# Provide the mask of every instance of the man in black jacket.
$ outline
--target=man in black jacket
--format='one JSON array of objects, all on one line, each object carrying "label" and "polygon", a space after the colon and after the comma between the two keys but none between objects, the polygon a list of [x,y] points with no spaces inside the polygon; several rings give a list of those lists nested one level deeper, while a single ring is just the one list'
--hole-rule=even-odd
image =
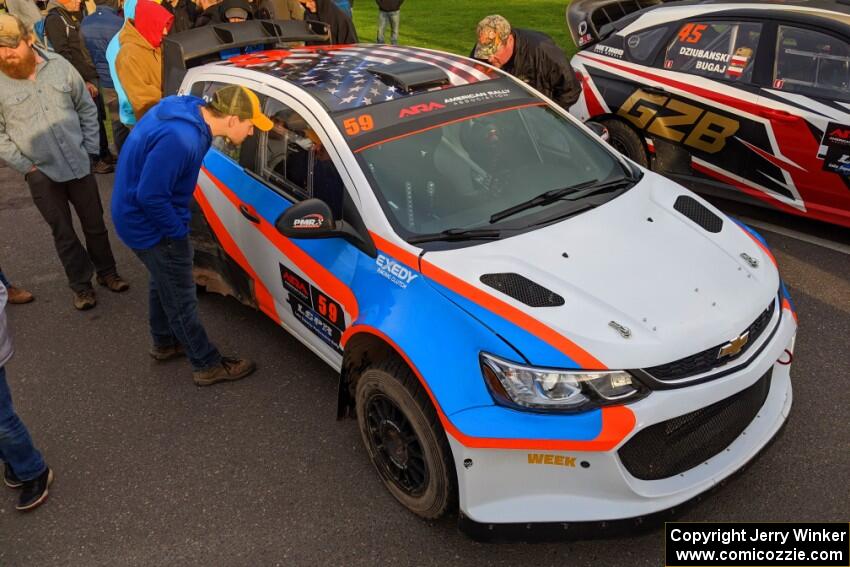
[{"label": "man in black jacket", "polygon": [[190,0],[164,0],[161,5],[169,11],[174,17],[171,29],[169,31],[170,34],[178,33],[192,28],[197,17],[197,7],[195,3]]},{"label": "man in black jacket", "polygon": [[98,111],[99,125],[99,154],[92,157],[92,172],[100,174],[111,173],[114,169],[115,158],[110,154],[105,126],[106,112],[97,86],[98,76],[90,55],[86,49],[80,31],[80,27],[83,16],[81,12],[81,0],[52,0],[48,5],[48,13],[45,19],[45,34],[51,48],[70,62],[83,78],[87,89],[95,103]]},{"label": "man in black jacket", "polygon": [[581,88],[576,78],[575,73],[562,51],[548,35],[535,31],[513,28],[503,16],[492,15],[482,19],[477,28],[478,40],[471,57],[485,61],[527,83],[566,109],[570,108],[580,96]]},{"label": "man in black jacket", "polygon": [[305,8],[304,19],[310,21],[319,21],[329,24],[331,35],[331,42],[334,44],[350,44],[358,42],[356,31],[352,21],[345,12],[335,5],[332,0],[298,0]]}]

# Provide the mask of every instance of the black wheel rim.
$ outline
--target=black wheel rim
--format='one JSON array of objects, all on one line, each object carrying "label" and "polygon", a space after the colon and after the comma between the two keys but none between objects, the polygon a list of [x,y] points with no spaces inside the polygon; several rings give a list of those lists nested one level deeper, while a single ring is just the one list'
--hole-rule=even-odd
[{"label": "black wheel rim", "polygon": [[421,443],[410,422],[401,410],[391,399],[379,393],[369,398],[366,405],[366,423],[369,441],[380,473],[408,495],[415,496],[422,493],[428,484],[428,471]]}]

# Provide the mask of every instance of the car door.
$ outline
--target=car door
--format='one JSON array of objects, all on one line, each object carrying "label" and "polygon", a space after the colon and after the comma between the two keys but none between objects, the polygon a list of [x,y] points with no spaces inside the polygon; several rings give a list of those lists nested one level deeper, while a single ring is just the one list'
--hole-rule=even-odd
[{"label": "car door", "polygon": [[[293,99],[281,93],[262,95],[263,87],[256,87],[266,114],[273,119],[274,127],[270,132],[256,132],[239,150],[217,139],[204,161],[196,197],[220,244],[248,275],[253,283],[253,292],[258,308],[287,329],[334,367],[341,365],[341,335],[351,322],[356,303],[350,290],[357,250],[344,239],[296,240],[286,238],[275,229],[275,221],[293,203],[312,197],[324,199],[338,219],[348,190],[333,161],[339,157],[324,142],[326,138],[316,119]],[[192,91],[208,96],[224,83],[207,82]]]},{"label": "car door", "polygon": [[676,25],[665,47],[660,50],[653,65],[659,79],[638,89],[619,107],[618,114],[643,132],[655,154],[654,169],[686,183],[692,182],[694,177],[708,181],[745,176],[751,164],[742,157],[746,144],[765,139],[766,132],[756,106],[758,96],[757,73],[763,23],[737,18],[723,18],[715,16],[682,21]]},{"label": "car door", "polygon": [[818,219],[850,226],[850,38],[826,29],[817,29],[813,25],[786,21],[776,23],[771,33],[771,61],[769,67],[769,79],[762,90],[759,103],[770,118],[773,142],[771,150],[773,160],[781,167],[785,181],[795,200],[786,204],[795,211]]}]

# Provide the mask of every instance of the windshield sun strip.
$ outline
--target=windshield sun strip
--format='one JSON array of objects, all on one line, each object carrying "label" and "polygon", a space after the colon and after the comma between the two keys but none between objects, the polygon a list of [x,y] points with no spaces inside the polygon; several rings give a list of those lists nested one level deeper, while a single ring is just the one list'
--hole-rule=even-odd
[{"label": "windshield sun strip", "polygon": [[546,102],[540,101],[500,108],[480,113],[464,116],[401,134],[370,143],[354,150],[353,153],[357,154],[363,151],[383,144],[401,139],[427,131],[476,118],[508,111],[532,107],[548,106]]}]

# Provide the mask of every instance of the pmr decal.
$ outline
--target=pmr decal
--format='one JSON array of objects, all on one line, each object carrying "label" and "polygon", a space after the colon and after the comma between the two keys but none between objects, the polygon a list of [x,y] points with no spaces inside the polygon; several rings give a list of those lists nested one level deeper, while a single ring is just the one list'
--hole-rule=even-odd
[{"label": "pmr decal", "polygon": [[380,253],[376,260],[377,269],[378,273],[403,289],[419,276],[412,270],[390,258]]},{"label": "pmr decal", "polygon": [[625,118],[640,129],[670,141],[686,145],[709,154],[717,153],[725,147],[727,139],[739,130],[740,122],[666,95],[648,93],[638,88],[621,106],[617,114]]},{"label": "pmr decal", "polygon": [[576,457],[552,454],[534,453],[527,454],[528,464],[533,465],[548,465],[575,468],[576,466]]},{"label": "pmr decal", "polygon": [[295,219],[293,223],[293,228],[300,229],[316,229],[321,228],[325,220],[322,214],[317,213],[313,213],[300,218]]}]

